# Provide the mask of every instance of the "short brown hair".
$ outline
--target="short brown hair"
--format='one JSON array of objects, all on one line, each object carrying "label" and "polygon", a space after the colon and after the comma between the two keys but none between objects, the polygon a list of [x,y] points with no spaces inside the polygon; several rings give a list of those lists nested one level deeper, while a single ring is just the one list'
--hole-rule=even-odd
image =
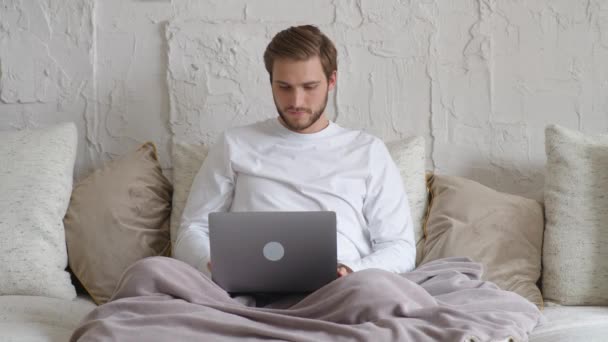
[{"label": "short brown hair", "polygon": [[316,26],[310,25],[304,25],[289,28],[277,33],[268,45],[264,54],[264,63],[272,82],[272,73],[274,61],[281,58],[292,59],[300,61],[308,59],[317,56],[320,58],[324,73],[328,80],[332,73],[337,70],[337,51],[332,41],[319,30]]}]

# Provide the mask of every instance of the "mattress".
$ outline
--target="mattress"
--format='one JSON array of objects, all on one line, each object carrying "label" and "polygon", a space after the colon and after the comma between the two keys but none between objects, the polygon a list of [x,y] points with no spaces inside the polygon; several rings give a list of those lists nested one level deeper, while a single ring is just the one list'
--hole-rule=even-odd
[{"label": "mattress", "polygon": [[67,341],[84,316],[96,307],[93,301],[85,295],[80,295],[73,301],[37,296],[0,296],[0,341],[23,342],[63,342]]},{"label": "mattress", "polygon": [[546,303],[543,313],[547,319],[547,322],[535,328],[530,337],[530,342],[542,342],[583,341],[588,342],[603,341],[608,341],[608,307],[578,306],[561,306],[551,303]]},{"label": "mattress", "polygon": [[[23,342],[63,342],[68,340],[72,332],[78,325],[84,316],[96,307],[93,301],[85,295],[80,295],[72,301],[44,297],[30,296],[0,296],[0,341]],[[591,342],[608,340],[608,307],[574,306],[561,306],[551,303],[547,303],[543,312],[548,321],[534,329],[530,336],[530,342],[549,342],[582,341]]]}]

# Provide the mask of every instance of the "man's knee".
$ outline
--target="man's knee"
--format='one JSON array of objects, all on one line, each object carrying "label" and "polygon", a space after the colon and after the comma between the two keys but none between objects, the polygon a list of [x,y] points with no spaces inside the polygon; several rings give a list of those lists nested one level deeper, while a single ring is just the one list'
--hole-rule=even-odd
[{"label": "man's knee", "polygon": [[357,292],[374,293],[380,291],[380,292],[392,289],[393,285],[395,282],[394,278],[400,276],[396,274],[385,270],[377,269],[367,269],[359,271],[350,274],[343,279],[348,287],[357,289]]},{"label": "man's knee", "polygon": [[353,280],[357,280],[362,282],[369,283],[377,282],[379,280],[390,278],[398,277],[398,275],[392,272],[376,268],[370,268],[359,271],[355,272],[349,275],[349,277],[353,277]]}]

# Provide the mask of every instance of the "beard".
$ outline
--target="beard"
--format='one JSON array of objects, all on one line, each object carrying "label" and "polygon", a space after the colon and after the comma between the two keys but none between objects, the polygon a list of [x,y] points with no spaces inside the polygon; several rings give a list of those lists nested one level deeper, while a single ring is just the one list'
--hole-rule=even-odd
[{"label": "beard", "polygon": [[[279,115],[288,128],[293,131],[302,131],[307,129],[316,123],[324,112],[328,102],[328,91],[321,107],[317,110],[313,110],[312,108],[298,107],[292,107],[294,106],[287,107],[281,110],[278,105],[273,95],[275,106]],[[288,112],[289,110],[301,112],[307,112],[306,116],[308,120],[301,122],[297,120],[291,121]]]}]

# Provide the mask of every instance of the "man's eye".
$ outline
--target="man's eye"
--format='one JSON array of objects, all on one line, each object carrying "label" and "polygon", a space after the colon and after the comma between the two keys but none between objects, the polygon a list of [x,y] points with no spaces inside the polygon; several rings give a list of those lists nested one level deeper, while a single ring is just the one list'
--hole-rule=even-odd
[{"label": "man's eye", "polygon": [[316,86],[305,86],[304,89],[307,90],[312,90],[316,88]]}]

